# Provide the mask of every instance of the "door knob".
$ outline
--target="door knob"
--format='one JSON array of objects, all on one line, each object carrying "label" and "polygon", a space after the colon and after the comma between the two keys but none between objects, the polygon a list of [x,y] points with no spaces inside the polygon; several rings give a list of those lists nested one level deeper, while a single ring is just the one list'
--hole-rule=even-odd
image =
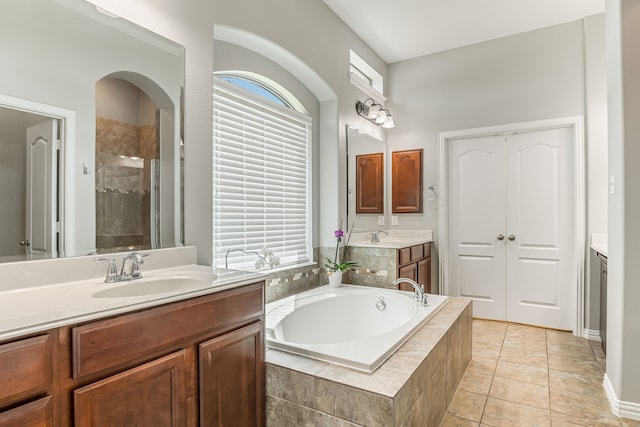
[{"label": "door knob", "polygon": [[22,246],[30,246],[30,242],[27,240],[22,240],[18,243]]},{"label": "door knob", "polygon": [[500,241],[504,240],[504,237],[506,237],[502,234],[498,234],[497,239]]},{"label": "door knob", "polygon": [[514,241],[516,237],[512,234],[511,233],[508,237],[508,240],[513,241]]}]

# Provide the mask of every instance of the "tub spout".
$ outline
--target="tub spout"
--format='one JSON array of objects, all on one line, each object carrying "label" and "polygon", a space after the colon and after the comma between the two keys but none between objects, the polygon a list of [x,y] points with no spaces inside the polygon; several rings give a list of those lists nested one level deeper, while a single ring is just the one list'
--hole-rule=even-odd
[{"label": "tub spout", "polygon": [[414,295],[415,299],[420,305],[424,306],[428,306],[428,295],[424,291],[421,285],[411,279],[405,278],[398,278],[392,283],[396,286],[401,283],[408,283],[412,285],[414,289]]}]

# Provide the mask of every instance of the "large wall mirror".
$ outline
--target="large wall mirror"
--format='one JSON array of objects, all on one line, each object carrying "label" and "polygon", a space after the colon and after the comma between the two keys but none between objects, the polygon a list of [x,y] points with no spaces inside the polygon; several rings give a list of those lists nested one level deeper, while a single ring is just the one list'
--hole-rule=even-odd
[{"label": "large wall mirror", "polygon": [[385,172],[387,159],[386,144],[356,128],[348,125],[346,129],[347,141],[347,226],[349,230],[353,225],[356,229],[375,230],[385,227],[379,225],[379,219],[385,216],[385,206],[387,202],[387,193]]},{"label": "large wall mirror", "polygon": [[177,246],[183,243],[182,179],[183,148],[181,99],[184,81],[184,47],[81,0],[4,0],[0,6],[0,51],[4,62],[0,70],[0,233],[0,262]]}]

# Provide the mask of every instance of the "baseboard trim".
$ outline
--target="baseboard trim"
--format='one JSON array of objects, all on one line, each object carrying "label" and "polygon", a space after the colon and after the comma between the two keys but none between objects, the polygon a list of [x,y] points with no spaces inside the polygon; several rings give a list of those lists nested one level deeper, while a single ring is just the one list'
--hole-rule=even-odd
[{"label": "baseboard trim", "polygon": [[600,331],[598,330],[586,329],[586,327],[583,331],[583,338],[590,340],[595,341],[601,342]]},{"label": "baseboard trim", "polygon": [[621,401],[616,397],[615,391],[607,374],[605,372],[604,377],[603,386],[612,410],[613,414],[619,417],[622,417],[640,421],[640,404],[638,403]]}]

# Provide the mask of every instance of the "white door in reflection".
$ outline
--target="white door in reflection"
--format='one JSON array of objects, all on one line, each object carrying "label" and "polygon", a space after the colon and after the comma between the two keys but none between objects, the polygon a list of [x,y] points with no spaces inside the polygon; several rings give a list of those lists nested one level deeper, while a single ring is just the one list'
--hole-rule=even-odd
[{"label": "white door in reflection", "polygon": [[20,243],[27,247],[27,252],[36,253],[51,253],[55,258],[57,251],[57,168],[58,120],[50,119],[26,129],[26,239]]}]

